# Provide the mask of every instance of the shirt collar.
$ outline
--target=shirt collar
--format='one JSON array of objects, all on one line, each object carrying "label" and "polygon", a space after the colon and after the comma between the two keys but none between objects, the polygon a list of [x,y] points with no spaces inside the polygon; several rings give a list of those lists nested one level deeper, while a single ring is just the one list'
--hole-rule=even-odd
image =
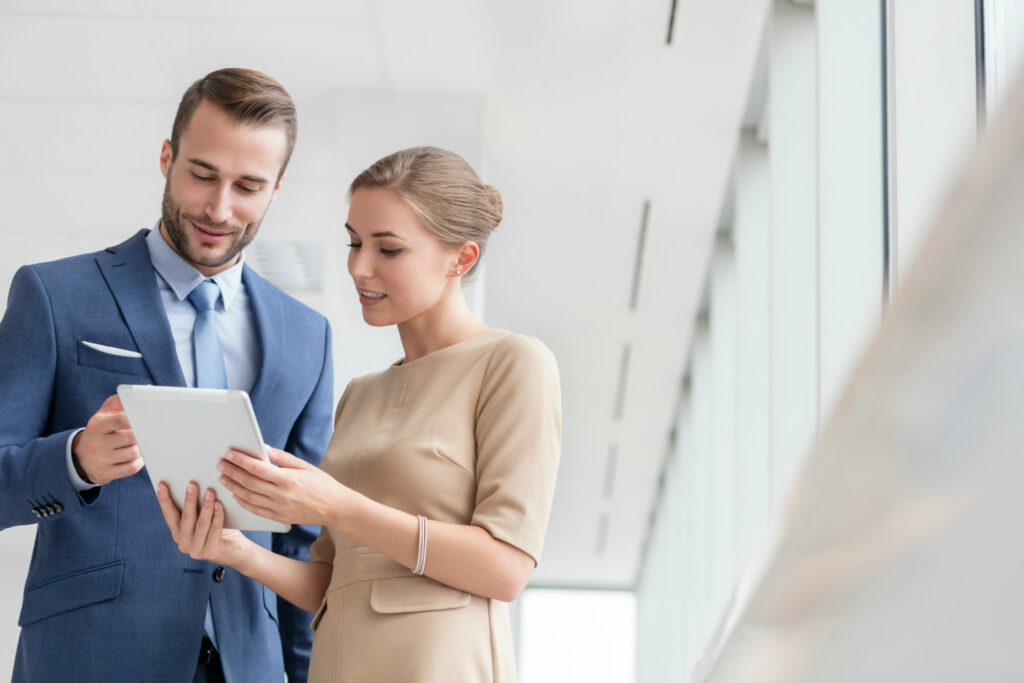
[{"label": "shirt collar", "polygon": [[180,302],[184,300],[196,285],[206,279],[212,279],[220,288],[224,309],[229,310],[232,302],[242,286],[241,280],[244,263],[244,251],[240,256],[238,263],[226,270],[207,278],[173,250],[160,233],[160,220],[146,237],[146,242],[154,268],[171,289]]}]

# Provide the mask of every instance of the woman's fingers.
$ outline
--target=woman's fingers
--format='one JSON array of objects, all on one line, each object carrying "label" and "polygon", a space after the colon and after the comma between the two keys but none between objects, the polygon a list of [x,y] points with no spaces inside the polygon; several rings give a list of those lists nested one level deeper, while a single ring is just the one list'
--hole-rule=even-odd
[{"label": "woman's fingers", "polygon": [[220,543],[225,515],[223,505],[220,501],[214,498],[212,505],[211,522],[204,550],[207,557],[211,557],[216,556],[220,548]]},{"label": "woman's fingers", "polygon": [[207,489],[204,495],[203,502],[196,521],[193,540],[193,557],[197,554],[201,554],[205,547],[211,535],[211,525],[214,514],[215,495],[212,489]]},{"label": "woman's fingers", "polygon": [[244,501],[252,505],[268,508],[273,506],[275,500],[271,497],[245,487],[237,482],[226,476],[222,476],[219,480],[222,485],[230,491],[235,499],[240,501]]},{"label": "woman's fingers", "polygon": [[257,457],[241,452],[232,450],[227,452],[219,465],[219,469],[250,489],[258,490],[257,487],[261,482],[267,486],[266,490],[279,485],[284,481],[283,474],[280,469]]},{"label": "woman's fingers", "polygon": [[157,496],[163,516],[172,534],[172,537],[177,543],[180,524],[181,514],[171,499],[169,489],[166,483],[160,482],[157,488]]},{"label": "woman's fingers", "polygon": [[281,518],[274,510],[251,502],[235,495],[235,499],[243,508],[260,516],[265,518],[284,523],[290,523],[290,521]]},{"label": "woman's fingers", "polygon": [[234,460],[239,459],[246,461],[255,460],[249,456],[241,455],[233,457],[231,462],[226,458],[218,464],[218,469],[222,472],[221,483],[227,486],[234,493],[241,489],[265,495],[271,495],[278,485],[276,482],[268,481],[258,473],[254,474],[248,468],[251,464],[246,462],[244,467],[234,464]]},{"label": "woman's fingers", "polygon": [[[196,518],[196,500],[198,493],[198,487],[194,482],[190,482],[187,486],[184,500],[181,512],[180,525],[180,530],[183,536],[190,540],[194,530]],[[180,539],[179,546],[184,539]],[[188,551],[183,549],[186,553]]]},{"label": "woman's fingers", "polygon": [[297,469],[315,469],[311,464],[285,451],[267,446],[268,455],[271,462],[282,467]]}]

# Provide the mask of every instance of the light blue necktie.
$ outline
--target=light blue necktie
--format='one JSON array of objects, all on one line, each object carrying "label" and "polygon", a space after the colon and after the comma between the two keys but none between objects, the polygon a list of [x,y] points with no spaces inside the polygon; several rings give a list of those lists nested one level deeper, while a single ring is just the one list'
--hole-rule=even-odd
[{"label": "light blue necktie", "polygon": [[203,280],[188,295],[188,299],[197,312],[193,335],[193,351],[195,371],[195,387],[227,389],[227,383],[224,358],[215,320],[215,306],[220,294],[219,286],[212,280]]},{"label": "light blue necktie", "polygon": [[[213,280],[203,280],[188,295],[188,299],[197,312],[193,333],[193,351],[196,387],[227,389],[227,384],[224,358],[215,319],[215,306],[220,294],[219,286]],[[208,604],[205,617],[204,628],[214,647],[218,647],[212,615],[212,605]],[[201,501],[203,492],[199,491]]]}]

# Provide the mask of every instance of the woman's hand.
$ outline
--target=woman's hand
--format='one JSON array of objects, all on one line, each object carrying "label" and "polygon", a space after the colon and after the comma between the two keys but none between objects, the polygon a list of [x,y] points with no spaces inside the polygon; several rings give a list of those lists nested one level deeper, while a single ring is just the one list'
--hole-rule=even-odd
[{"label": "woman's hand", "polygon": [[208,489],[203,498],[201,506],[197,510],[198,487],[195,482],[190,482],[186,489],[183,507],[180,511],[171,499],[167,483],[159,482],[157,495],[164,518],[180,551],[196,559],[228,565],[236,568],[252,555],[253,543],[237,529],[223,529],[224,517],[224,508],[212,489]]},{"label": "woman's hand", "polygon": [[246,509],[265,518],[289,524],[308,524],[334,526],[336,514],[345,510],[354,493],[327,473],[288,453],[268,446],[270,461],[279,467],[242,452],[231,450],[217,466],[223,472],[219,482],[230,490],[238,502]]}]

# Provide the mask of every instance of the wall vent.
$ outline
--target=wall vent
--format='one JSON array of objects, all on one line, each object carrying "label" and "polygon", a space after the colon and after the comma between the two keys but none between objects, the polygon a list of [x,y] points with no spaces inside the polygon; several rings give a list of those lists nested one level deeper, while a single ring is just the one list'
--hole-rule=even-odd
[{"label": "wall vent", "polygon": [[276,286],[287,291],[323,291],[324,279],[324,261],[326,250],[324,243],[312,242],[270,242],[257,240],[245,248],[245,260],[247,264]]}]

